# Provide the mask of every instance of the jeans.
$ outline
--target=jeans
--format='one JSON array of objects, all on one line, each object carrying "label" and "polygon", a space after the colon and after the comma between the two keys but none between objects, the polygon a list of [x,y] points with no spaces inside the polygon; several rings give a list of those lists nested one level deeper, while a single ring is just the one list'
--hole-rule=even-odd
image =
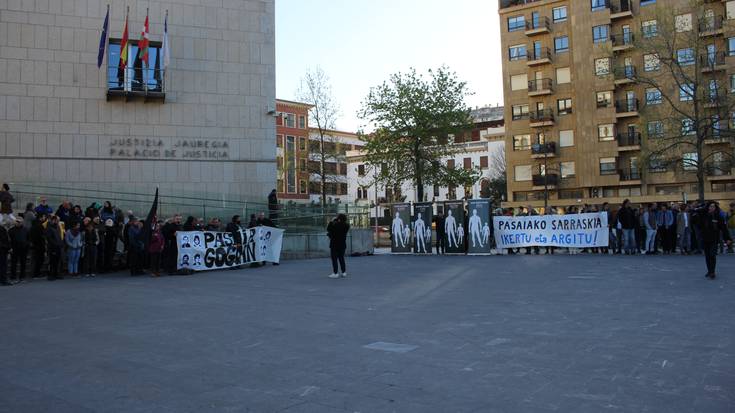
[{"label": "jeans", "polygon": [[636,250],[636,244],[635,229],[623,229],[622,231],[624,250],[625,248],[626,253],[634,253]]},{"label": "jeans", "polygon": [[74,274],[78,274],[79,270],[79,261],[81,253],[81,248],[70,248],[67,252],[68,263],[67,264],[68,268],[68,272],[70,275]]},{"label": "jeans", "polygon": [[345,255],[345,247],[336,247],[330,248],[332,265],[334,274],[338,274],[338,261],[341,268],[343,274],[346,272]]},{"label": "jeans", "polygon": [[656,251],[656,237],[657,231],[654,229],[647,229],[646,232],[646,251],[651,253]]},{"label": "jeans", "polygon": [[717,242],[712,243],[704,243],[704,252],[707,268],[708,274],[714,275],[716,270]]},{"label": "jeans", "polygon": [[691,249],[691,231],[689,227],[685,227],[683,232],[680,236],[679,243],[679,247],[682,253],[687,252]]},{"label": "jeans", "polygon": [[437,254],[444,254],[446,246],[446,235],[443,233],[437,233],[437,245],[436,243]]}]

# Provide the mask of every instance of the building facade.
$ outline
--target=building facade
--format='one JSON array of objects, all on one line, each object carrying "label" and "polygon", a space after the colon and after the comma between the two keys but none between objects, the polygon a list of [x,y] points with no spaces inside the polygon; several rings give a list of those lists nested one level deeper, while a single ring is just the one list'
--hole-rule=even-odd
[{"label": "building facade", "polygon": [[276,107],[277,112],[276,121],[276,145],[277,173],[276,188],[279,199],[292,201],[305,202],[309,200],[309,181],[310,175],[308,170],[309,154],[309,111],[312,106],[308,104],[284,100],[276,100]]},{"label": "building facade", "polygon": [[[651,122],[642,115],[650,97],[657,97],[645,85],[635,81],[635,74],[650,70],[659,61],[636,46],[635,37],[656,35],[657,17],[661,9],[675,10],[677,22],[689,22],[689,30],[697,30],[713,56],[723,57],[720,67],[708,75],[727,85],[731,94],[735,89],[735,1],[700,1],[701,8],[694,11],[690,0],[500,0],[501,40],[503,55],[503,66],[508,174],[508,206],[543,205],[546,198],[550,206],[565,206],[580,203],[598,204],[603,202],[620,203],[628,197],[635,203],[697,199],[697,176],[684,168],[684,173],[664,168],[653,168],[643,160]],[[724,200],[735,198],[735,182],[731,163],[707,177],[705,192],[708,198]],[[711,142],[719,147],[706,149],[733,153],[732,140]],[[702,29],[703,24],[716,30]]]},{"label": "building facade", "polygon": [[[347,177],[349,194],[347,201],[358,205],[371,206],[371,217],[389,217],[391,201],[404,202],[435,202],[440,203],[447,200],[479,198],[483,196],[483,191],[489,184],[490,180],[496,177],[497,170],[492,164],[498,157],[502,158],[505,145],[504,107],[484,107],[475,109],[471,113],[474,123],[474,128],[464,136],[455,138],[455,154],[450,158],[442,160],[450,167],[480,170],[481,176],[474,184],[466,187],[450,188],[431,185],[426,185],[424,192],[425,199],[421,200],[416,199],[416,192],[412,183],[406,182],[399,188],[387,188],[381,185],[375,185],[375,173],[366,162],[360,149],[347,152]],[[442,208],[438,203],[436,212],[441,212]]]},{"label": "building facade", "polygon": [[324,152],[320,149],[322,142],[320,131],[316,127],[309,130],[311,150],[308,167],[310,175],[310,186],[309,193],[311,202],[320,204],[322,189],[321,159],[323,152],[325,162],[324,187],[327,203],[344,203],[350,201],[347,155],[348,151],[360,150],[364,144],[355,133],[333,130],[324,130]]},{"label": "building facade", "polygon": [[[198,3],[186,0],[68,1],[0,1],[0,179],[11,183],[45,185],[59,189],[78,188],[147,193],[158,187],[163,195],[182,195],[220,199],[263,200],[277,179],[273,137],[275,133],[275,45],[273,0],[240,0]],[[97,67],[98,48],[108,2],[110,6],[109,40],[101,67]],[[150,22],[148,64],[143,63],[137,49],[147,15]],[[129,39],[127,61],[121,64],[121,39],[127,14]],[[169,62],[163,56],[164,21],[168,15]]]}]

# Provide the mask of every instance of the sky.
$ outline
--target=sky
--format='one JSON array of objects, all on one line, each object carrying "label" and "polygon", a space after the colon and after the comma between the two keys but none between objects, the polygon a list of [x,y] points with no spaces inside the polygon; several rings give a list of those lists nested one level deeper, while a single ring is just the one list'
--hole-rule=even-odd
[{"label": "sky", "polygon": [[470,107],[503,104],[502,74],[498,10],[497,0],[276,0],[276,95],[278,99],[295,100],[300,81],[308,70],[320,66],[330,78],[334,97],[341,109],[336,127],[341,130],[354,132],[364,124],[356,115],[371,87],[380,85],[394,73],[408,71],[412,66],[419,72],[445,65],[457,73],[459,79],[468,82],[468,89],[475,94],[466,99]]}]

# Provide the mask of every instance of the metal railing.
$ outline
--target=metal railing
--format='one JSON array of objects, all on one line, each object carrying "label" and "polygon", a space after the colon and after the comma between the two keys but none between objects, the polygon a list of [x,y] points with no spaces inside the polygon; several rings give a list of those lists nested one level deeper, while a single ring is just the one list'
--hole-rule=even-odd
[{"label": "metal railing", "polygon": [[545,47],[538,49],[531,49],[527,50],[527,61],[533,61],[543,59],[551,59],[552,55],[550,48]]},{"label": "metal railing", "polygon": [[639,106],[639,101],[636,97],[636,99],[628,99],[620,100],[615,102],[616,113],[638,112]]},{"label": "metal railing", "polygon": [[548,78],[543,79],[539,79],[528,81],[528,92],[537,92],[547,90],[552,90],[553,80]]},{"label": "metal railing", "polygon": [[499,5],[500,9],[521,5],[528,4],[540,1],[542,0],[500,0]]},{"label": "metal railing", "polygon": [[165,93],[166,89],[166,70],[154,68],[134,68],[126,67],[122,69],[114,66],[108,66],[108,91],[130,92],[153,93]]},{"label": "metal railing", "polygon": [[723,16],[719,16],[705,17],[699,20],[698,28],[700,33],[708,33],[713,32],[719,30],[723,28]]},{"label": "metal railing", "polygon": [[532,19],[526,22],[526,31],[534,30],[543,28],[548,29],[550,28],[549,18],[545,16],[537,16],[532,18]]},{"label": "metal railing", "polygon": [[633,80],[636,75],[636,67],[632,65],[627,65],[618,67],[613,70],[615,80],[622,80],[626,79]]},{"label": "metal railing", "polygon": [[554,115],[553,110],[549,109],[540,110],[534,111],[530,113],[530,122],[543,122],[554,121]]},{"label": "metal railing", "polygon": [[728,176],[732,174],[733,163],[728,161],[720,161],[718,162],[712,162],[705,165],[705,169],[708,176]]},{"label": "metal railing", "polygon": [[532,155],[534,155],[556,154],[556,142],[547,142],[545,143],[536,143],[531,146]]},{"label": "metal railing", "polygon": [[608,3],[612,13],[633,12],[632,0],[614,0]]},{"label": "metal railing", "polygon": [[713,53],[707,53],[700,56],[700,65],[706,68],[712,68],[716,66],[722,66],[726,64],[726,59],[727,53],[723,51],[717,51]]},{"label": "metal railing", "polygon": [[640,171],[636,170],[629,169],[627,170],[620,169],[618,172],[620,177],[620,181],[631,181],[640,180],[641,176]]},{"label": "metal railing", "polygon": [[641,133],[637,132],[633,133],[621,133],[617,134],[617,141],[619,146],[635,146],[641,144]]},{"label": "metal railing", "polygon": [[532,176],[532,182],[533,186],[554,186],[558,185],[559,179],[559,174],[547,174],[542,175],[540,174]]},{"label": "metal railing", "polygon": [[632,45],[634,40],[634,34],[628,31],[628,32],[613,34],[609,37],[611,37],[612,44],[614,47],[619,46],[623,46]]}]

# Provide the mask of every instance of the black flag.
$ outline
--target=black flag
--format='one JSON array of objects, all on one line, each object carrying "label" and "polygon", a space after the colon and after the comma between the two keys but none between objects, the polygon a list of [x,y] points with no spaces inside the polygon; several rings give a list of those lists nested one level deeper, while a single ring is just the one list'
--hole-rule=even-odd
[{"label": "black flag", "polygon": [[157,216],[158,201],[159,193],[157,188],[155,193],[155,197],[153,203],[145,221],[144,234],[143,232],[144,239],[144,243],[146,252],[148,248],[152,237],[152,231],[156,224],[158,219]]}]

